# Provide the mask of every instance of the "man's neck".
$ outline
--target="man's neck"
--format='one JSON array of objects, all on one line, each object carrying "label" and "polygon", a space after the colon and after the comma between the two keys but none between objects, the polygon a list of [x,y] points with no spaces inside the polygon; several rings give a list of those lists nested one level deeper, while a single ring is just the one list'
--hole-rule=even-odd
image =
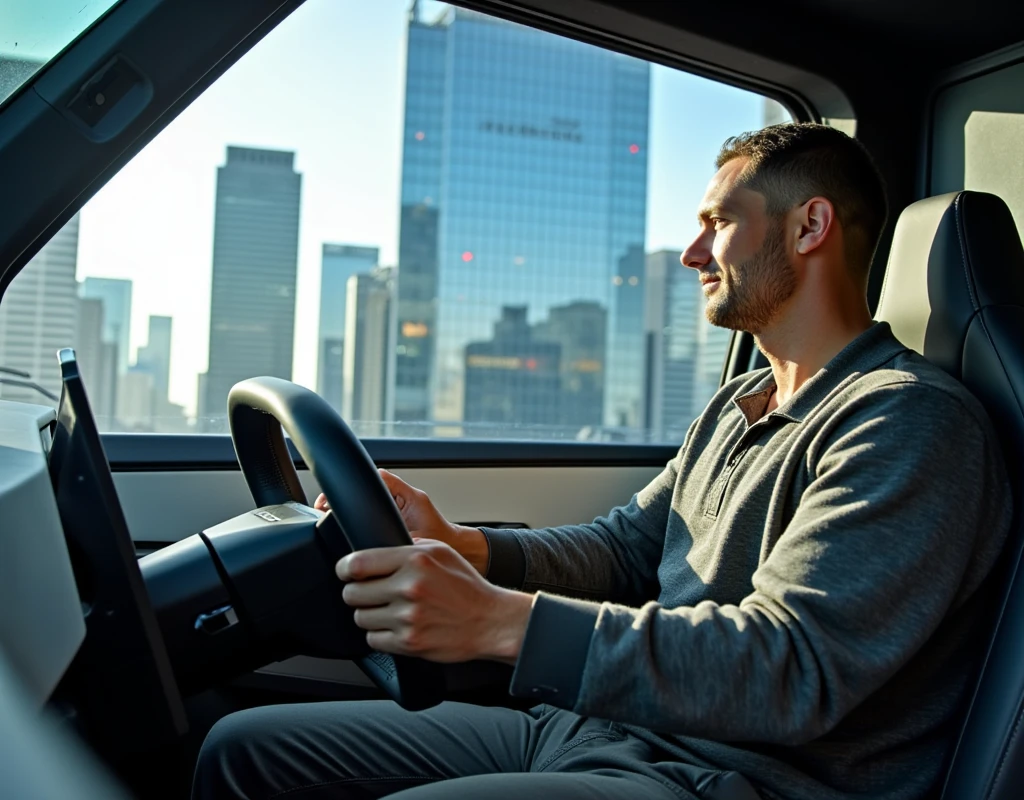
[{"label": "man's neck", "polygon": [[866,307],[860,308],[819,308],[809,313],[800,313],[800,308],[793,308],[769,328],[755,335],[755,341],[771,365],[776,386],[765,413],[768,413],[788,401],[812,377],[853,340],[871,326],[872,321]]}]

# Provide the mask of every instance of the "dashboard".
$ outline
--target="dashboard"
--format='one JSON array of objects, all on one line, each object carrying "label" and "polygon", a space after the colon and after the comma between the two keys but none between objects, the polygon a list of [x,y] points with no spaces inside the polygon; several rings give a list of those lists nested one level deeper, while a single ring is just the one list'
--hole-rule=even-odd
[{"label": "dashboard", "polygon": [[85,639],[86,625],[47,463],[56,414],[54,408],[0,400],[0,558],[0,650],[15,676],[25,688],[29,702],[39,708],[49,699]]},{"label": "dashboard", "polygon": [[188,730],[184,709],[157,620],[146,589],[73,350],[65,349],[57,353],[63,384],[58,409],[11,403],[0,404],[0,447],[11,452],[0,454],[0,513],[4,513],[0,537],[4,557],[0,559],[0,645],[38,705],[52,699],[68,710],[80,731],[102,752],[123,752],[174,738]]}]

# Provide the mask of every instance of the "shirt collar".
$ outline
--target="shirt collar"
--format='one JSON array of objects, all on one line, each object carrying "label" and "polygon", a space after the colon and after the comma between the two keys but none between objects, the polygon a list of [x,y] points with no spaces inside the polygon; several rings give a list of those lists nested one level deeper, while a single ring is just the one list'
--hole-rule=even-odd
[{"label": "shirt collar", "polygon": [[[780,418],[799,423],[852,375],[872,371],[908,349],[895,338],[888,323],[876,321],[870,327],[852,341],[801,387],[793,397],[767,416]],[[751,425],[761,416],[771,390],[777,386],[770,369],[766,376],[749,391],[732,400]]]}]

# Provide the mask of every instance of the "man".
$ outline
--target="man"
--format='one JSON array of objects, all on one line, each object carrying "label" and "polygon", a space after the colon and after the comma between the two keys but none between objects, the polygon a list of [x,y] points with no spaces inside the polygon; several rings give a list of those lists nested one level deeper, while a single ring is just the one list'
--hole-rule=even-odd
[{"label": "man", "polygon": [[528,712],[450,704],[413,715],[388,702],[312,705],[258,709],[229,717],[213,729],[200,757],[195,798],[521,798],[745,798],[910,800],[924,797],[938,778],[973,665],[986,593],[981,589],[1008,530],[1012,504],[997,445],[981,407],[959,384],[896,341],[885,323],[872,323],[865,298],[867,271],[886,217],[882,181],[863,147],[837,130],[810,124],[772,127],[726,141],[698,214],[701,231],[680,260],[699,274],[711,323],[752,333],[771,367],[733,380],[718,392],[661,475],[623,506],[587,525],[532,531],[475,530],[448,524],[423,493],[382,472],[417,545],[349,554],[336,565],[345,596],[372,647],[447,662],[484,658],[515,664],[510,693],[545,703]]}]

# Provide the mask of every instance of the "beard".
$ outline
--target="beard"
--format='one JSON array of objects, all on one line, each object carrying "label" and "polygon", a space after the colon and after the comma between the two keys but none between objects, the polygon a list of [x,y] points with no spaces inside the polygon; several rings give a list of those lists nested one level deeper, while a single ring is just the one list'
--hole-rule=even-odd
[{"label": "beard", "polygon": [[783,221],[771,222],[761,249],[749,259],[722,276],[718,289],[709,299],[705,309],[706,319],[715,326],[757,334],[770,324],[782,306],[795,292],[797,283],[795,271],[786,254]]}]

